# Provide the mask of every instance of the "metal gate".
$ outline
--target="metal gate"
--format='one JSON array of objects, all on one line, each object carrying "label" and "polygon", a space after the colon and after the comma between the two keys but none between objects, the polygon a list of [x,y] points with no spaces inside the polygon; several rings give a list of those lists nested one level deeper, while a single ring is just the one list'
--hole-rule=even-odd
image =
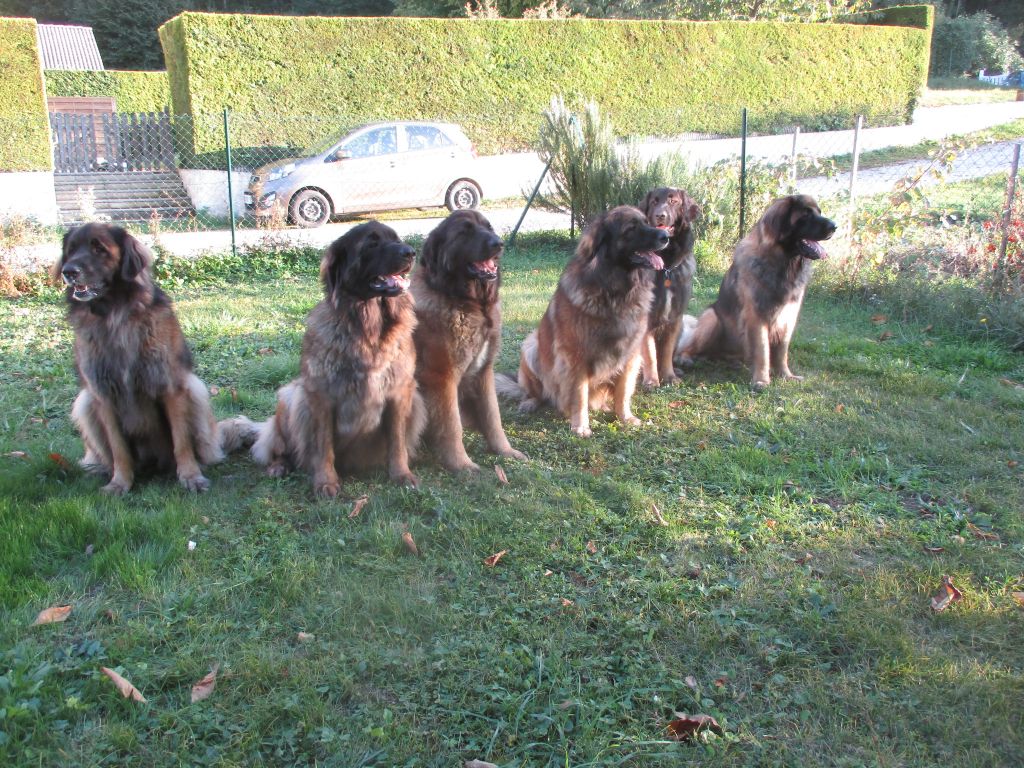
[{"label": "metal gate", "polygon": [[111,172],[169,170],[175,169],[174,147],[171,116],[166,109],[163,113],[119,113],[85,114],[53,112],[49,114],[54,150],[54,167],[56,173],[72,173],[94,171],[107,171]]}]

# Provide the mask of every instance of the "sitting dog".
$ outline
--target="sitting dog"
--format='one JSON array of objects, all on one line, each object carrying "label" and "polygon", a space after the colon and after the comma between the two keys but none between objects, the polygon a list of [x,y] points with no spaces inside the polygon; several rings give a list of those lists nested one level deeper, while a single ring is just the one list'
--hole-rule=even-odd
[{"label": "sitting dog", "polygon": [[56,269],[65,284],[69,320],[74,330],[75,361],[82,387],[72,407],[72,418],[81,434],[85,449],[83,468],[112,475],[103,492],[119,495],[131,490],[136,474],[176,472],[180,485],[192,491],[206,491],[210,486],[200,467],[224,459],[224,451],[239,447],[253,436],[251,423],[243,417],[216,423],[205,384],[193,373],[191,355],[168,296],[153,283],[150,272],[152,256],[144,246],[122,228],[103,224],[87,224],[68,230],[63,239],[62,256]]},{"label": "sitting dog", "polygon": [[317,497],[335,497],[340,491],[339,471],[357,470],[386,462],[390,478],[401,485],[417,486],[417,480],[408,466],[425,423],[423,404],[415,384],[414,309],[408,290],[415,251],[400,241],[394,230],[374,220],[358,225],[330,245],[322,259],[320,273],[326,296],[309,314],[301,353],[299,377],[280,389],[275,415],[259,427],[259,435],[251,450],[255,461],[267,466],[270,476],[280,476],[293,466],[310,472]]},{"label": "sitting dog", "polygon": [[493,364],[501,346],[500,267],[503,244],[483,215],[470,209],[453,212],[427,236],[420,257],[420,265],[412,276],[411,291],[415,299],[417,326],[413,335],[416,347],[416,377],[427,408],[430,429],[441,463],[451,471],[480,469],[467,455],[463,442],[463,424],[479,429],[491,451],[499,455],[523,460],[526,456],[512,448],[503,430],[495,388]]},{"label": "sitting dog", "polygon": [[805,195],[791,195],[775,200],[751,231],[736,247],[732,263],[724,278],[716,301],[695,320],[691,317],[685,318],[685,331],[680,340],[677,352],[680,363],[689,364],[699,357],[741,358],[751,369],[753,390],[760,391],[769,386],[769,371],[786,380],[802,380],[789,369],[788,351],[814,262],[827,254],[820,243],[834,235],[836,224],[822,215],[815,199]]},{"label": "sitting dog", "polygon": [[654,275],[654,293],[649,319],[649,325],[642,352],[642,378],[645,388],[652,389],[664,384],[673,384],[678,380],[672,363],[681,329],[681,322],[690,301],[696,265],[694,254],[695,237],[692,224],[700,215],[700,208],[684,190],[672,188],[658,188],[648,192],[641,206],[650,224],[666,231],[670,238],[668,247],[659,252],[665,266]]},{"label": "sitting dog", "polygon": [[522,343],[518,382],[504,375],[496,380],[501,394],[521,400],[521,408],[532,409],[542,402],[549,402],[569,418],[572,431],[582,437],[591,436],[589,410],[604,408],[610,396],[617,418],[625,424],[640,424],[630,409],[640,365],[640,351],[647,328],[653,290],[650,270],[662,270],[665,264],[658,253],[670,243],[668,233],[648,224],[645,216],[637,207],[621,206],[606,212],[585,229],[574,256],[565,268],[539,327]]}]

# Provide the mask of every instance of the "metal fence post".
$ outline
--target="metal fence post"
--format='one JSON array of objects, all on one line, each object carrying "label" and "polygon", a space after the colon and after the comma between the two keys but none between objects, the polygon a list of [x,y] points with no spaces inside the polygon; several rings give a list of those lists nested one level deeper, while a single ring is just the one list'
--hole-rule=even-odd
[{"label": "metal fence post", "polygon": [[1007,183],[1006,204],[1002,217],[1002,229],[1000,245],[998,251],[996,270],[996,279],[995,288],[999,293],[1003,290],[1006,272],[1006,253],[1008,245],[1009,230],[1015,197],[1016,181],[1019,167],[1022,143],[1015,144],[1009,177]]},{"label": "metal fence post", "polygon": [[514,247],[515,241],[519,230],[542,184],[550,169],[553,160],[553,156],[547,162],[519,218],[508,239],[507,244],[509,248]]},{"label": "metal fence post", "polygon": [[747,130],[747,108],[743,107],[742,112],[741,143],[740,195],[739,208],[739,230],[738,239],[742,239],[745,232],[745,218],[746,198],[745,194],[746,178],[746,152]]},{"label": "metal fence post", "polygon": [[229,109],[225,108],[223,112],[224,135],[225,139],[227,174],[228,206],[230,219],[231,241],[232,257],[237,257],[235,219],[235,214],[233,200],[232,164],[230,134],[229,127]]},{"label": "metal fence post", "polygon": [[798,178],[797,157],[797,150],[798,140],[800,133],[800,127],[796,125],[793,135],[791,169],[791,185],[794,193],[796,190]]}]

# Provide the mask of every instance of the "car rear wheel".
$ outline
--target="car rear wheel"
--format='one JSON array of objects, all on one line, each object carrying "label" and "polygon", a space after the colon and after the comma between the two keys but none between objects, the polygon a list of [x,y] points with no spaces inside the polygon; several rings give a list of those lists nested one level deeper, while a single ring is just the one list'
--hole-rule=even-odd
[{"label": "car rear wheel", "polygon": [[481,192],[478,186],[473,182],[466,180],[461,180],[454,183],[447,192],[445,204],[450,211],[471,209],[475,209],[479,206],[481,198]]},{"label": "car rear wheel", "polygon": [[331,213],[331,205],[325,195],[316,190],[308,189],[299,192],[291,200],[289,212],[292,219],[299,227],[310,228],[319,227],[329,220]]}]

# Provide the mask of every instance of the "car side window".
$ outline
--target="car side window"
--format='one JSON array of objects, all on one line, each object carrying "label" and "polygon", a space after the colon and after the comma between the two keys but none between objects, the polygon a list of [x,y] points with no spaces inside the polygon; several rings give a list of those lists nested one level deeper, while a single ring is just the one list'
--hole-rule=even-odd
[{"label": "car side window", "polygon": [[454,144],[442,131],[435,127],[431,126],[407,126],[406,129],[409,151],[425,150],[441,148]]},{"label": "car side window", "polygon": [[393,126],[385,126],[363,133],[347,142],[342,148],[350,153],[350,158],[363,158],[396,153],[397,149],[397,129]]}]

